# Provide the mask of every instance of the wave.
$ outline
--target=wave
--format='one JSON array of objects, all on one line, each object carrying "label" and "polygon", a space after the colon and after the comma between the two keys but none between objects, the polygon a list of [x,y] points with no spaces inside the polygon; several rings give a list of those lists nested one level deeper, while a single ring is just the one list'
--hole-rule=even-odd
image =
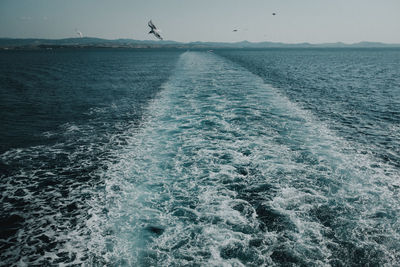
[{"label": "wave", "polygon": [[[322,121],[283,95],[280,89],[267,84],[259,77],[230,61],[211,53],[187,52],[181,55],[172,74],[146,108],[141,111],[140,128],[136,118],[109,125],[99,118],[88,124],[64,123],[58,132],[45,132],[49,136],[64,136],[63,141],[53,145],[11,150],[0,155],[1,161],[11,168],[9,174],[2,175],[1,195],[5,213],[9,211],[7,231],[19,231],[1,244],[6,252],[1,255],[3,262],[17,262],[21,264],[72,264],[138,266],[177,265],[245,266],[260,265],[394,265],[400,262],[400,255],[397,247],[400,237],[398,216],[399,170],[391,165],[376,161],[368,147],[342,139]],[[109,107],[91,108],[88,115],[113,113],[119,107],[111,103]],[[104,131],[111,127],[116,131]]]},{"label": "wave", "polygon": [[395,246],[399,239],[397,212],[398,202],[398,170],[374,161],[368,154],[359,153],[359,147],[338,137],[308,111],[303,110],[280,93],[278,89],[266,84],[258,77],[224,59],[209,53],[188,52],[181,55],[176,71],[164,85],[164,89],[152,103],[148,111],[149,119],[142,129],[129,135],[126,147],[115,152],[116,163],[111,161],[103,175],[106,181],[106,193],[90,205],[98,207],[91,211],[95,216],[88,223],[89,229],[96,229],[96,239],[91,238],[91,245],[105,262],[122,265],[182,265],[189,264],[212,265],[263,265],[302,264],[306,265],[395,264],[400,258]]}]

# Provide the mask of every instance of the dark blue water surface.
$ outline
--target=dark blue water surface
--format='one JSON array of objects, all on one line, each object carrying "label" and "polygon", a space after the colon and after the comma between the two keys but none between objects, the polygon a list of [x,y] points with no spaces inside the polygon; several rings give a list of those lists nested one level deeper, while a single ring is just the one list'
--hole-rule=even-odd
[{"label": "dark blue water surface", "polygon": [[268,83],[278,87],[294,102],[299,103],[305,109],[310,110],[338,134],[346,139],[375,146],[368,147],[371,153],[385,161],[400,168],[400,141],[398,133],[400,121],[400,49],[307,49],[279,50],[275,49],[260,51],[225,51],[221,54],[245,67],[253,73],[261,77]]},{"label": "dark blue water surface", "polygon": [[193,51],[169,50],[108,50],[0,51],[0,265],[30,265],[197,266],[395,266],[400,264],[400,97],[400,49],[285,49]]},{"label": "dark blue water surface", "polygon": [[[145,107],[160,90],[160,86],[168,79],[180,53],[176,51],[114,51],[100,50],[74,51],[0,52],[0,122],[1,184],[0,237],[1,255],[0,262],[10,263],[23,262],[34,264],[87,261],[88,253],[78,254],[64,246],[69,242],[76,244],[82,242],[91,230],[84,225],[89,216],[86,200],[92,198],[92,191],[102,190],[104,182],[98,173],[107,168],[105,161],[112,160],[108,154],[112,147],[127,142],[119,133],[137,128],[143,121]],[[52,253],[50,259],[46,253]],[[70,233],[78,231],[75,236]]]}]

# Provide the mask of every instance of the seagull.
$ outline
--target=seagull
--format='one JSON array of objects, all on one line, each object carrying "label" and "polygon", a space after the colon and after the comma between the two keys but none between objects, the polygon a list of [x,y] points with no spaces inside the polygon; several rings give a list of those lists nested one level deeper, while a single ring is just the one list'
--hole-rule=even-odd
[{"label": "seagull", "polygon": [[159,35],[160,30],[156,28],[156,27],[151,20],[148,22],[148,26],[152,29],[151,30],[148,34],[152,34],[151,33],[155,35],[158,39],[163,40],[163,39],[160,35],[160,33]]},{"label": "seagull", "polygon": [[78,34],[80,38],[83,38],[83,36],[82,32],[81,32],[76,29],[75,30],[77,34]]}]

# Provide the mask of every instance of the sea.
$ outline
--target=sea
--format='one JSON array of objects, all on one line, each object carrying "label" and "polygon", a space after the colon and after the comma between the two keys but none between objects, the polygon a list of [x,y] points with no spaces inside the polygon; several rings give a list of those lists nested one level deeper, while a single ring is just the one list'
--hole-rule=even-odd
[{"label": "sea", "polygon": [[0,266],[349,266],[400,266],[400,48],[272,48],[260,49],[181,50],[177,49],[68,49],[0,52]]}]

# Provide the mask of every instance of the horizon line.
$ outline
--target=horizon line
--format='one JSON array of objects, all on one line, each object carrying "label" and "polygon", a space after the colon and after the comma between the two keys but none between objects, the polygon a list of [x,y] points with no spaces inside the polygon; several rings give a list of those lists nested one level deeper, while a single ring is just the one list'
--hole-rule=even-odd
[{"label": "horizon line", "polygon": [[238,41],[192,41],[183,42],[185,41],[165,40],[156,40],[144,39],[122,38],[110,39],[106,38],[87,36],[83,37],[76,37],[54,38],[48,38],[28,37],[24,38],[6,37],[0,37],[0,39],[17,40],[50,40],[55,41],[59,40],[74,39],[80,40],[81,39],[98,39],[110,41],[127,40],[144,42],[148,41],[158,43],[173,42],[182,44],[201,43],[225,43],[230,44],[245,43],[249,43],[258,44],[263,43],[286,44],[292,45],[301,44],[320,45],[329,44],[336,44],[351,45],[365,43],[376,43],[388,45],[400,45],[400,43],[390,43],[379,41],[360,41],[349,43],[341,41],[331,42],[321,42],[315,43],[306,41],[296,42],[271,41],[265,40],[267,41],[250,41],[246,40]]}]

